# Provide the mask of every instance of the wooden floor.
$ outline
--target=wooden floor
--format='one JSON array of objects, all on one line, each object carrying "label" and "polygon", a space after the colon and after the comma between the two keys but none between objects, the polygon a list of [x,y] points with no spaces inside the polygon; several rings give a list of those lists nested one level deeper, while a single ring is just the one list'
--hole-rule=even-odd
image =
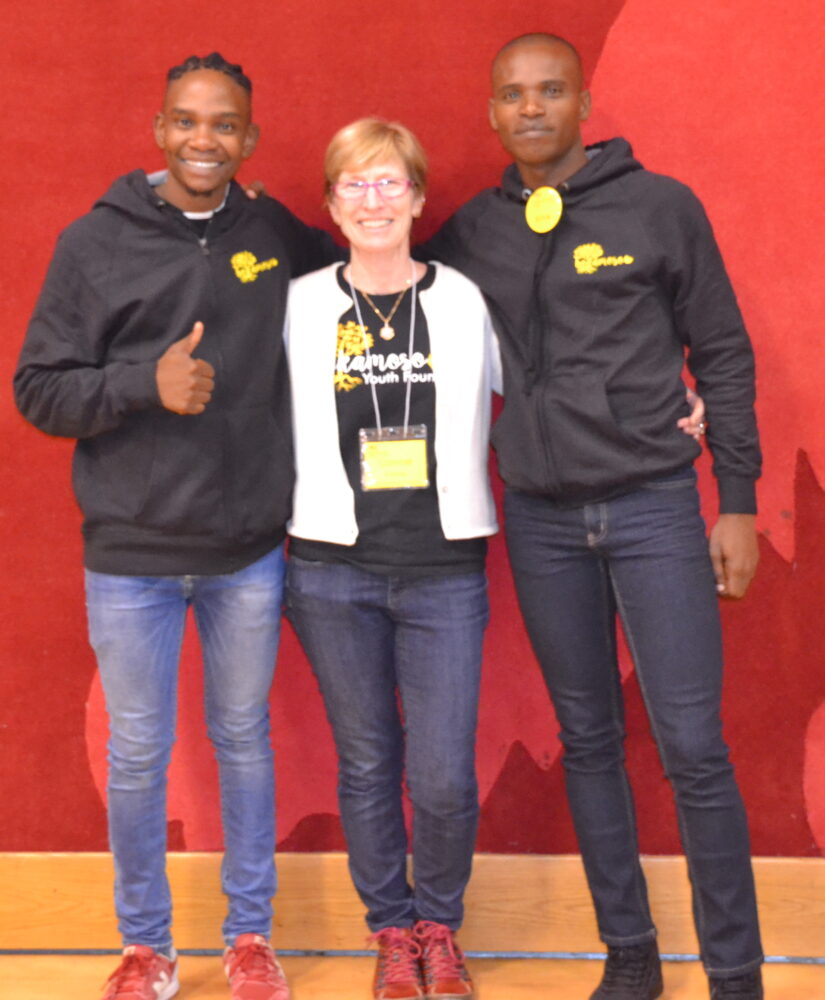
[{"label": "wooden floor", "polygon": [[[478,1000],[586,1000],[600,975],[600,964],[595,961],[504,960],[476,959],[469,962],[476,983]],[[115,956],[0,956],[0,979],[2,1000],[99,1000],[103,984],[118,962]],[[282,961],[292,986],[293,1000],[369,1000],[373,963],[371,958],[287,957]],[[825,1000],[825,966],[771,965],[765,966],[766,1000]],[[228,1000],[227,988],[218,957],[182,957],[180,961],[181,1000]],[[697,963],[665,963],[665,1000],[707,1000],[707,982]]]},{"label": "wooden floor", "polygon": [[[110,855],[0,854],[0,1000],[98,1000],[119,959],[115,953],[90,955],[88,951],[117,949],[119,939],[111,905],[112,864]],[[467,915],[459,941],[470,952],[592,953],[602,951],[579,857],[477,855],[467,898]],[[345,854],[282,854],[279,859],[279,888],[274,937],[292,986],[293,1000],[371,1000],[373,957],[295,957],[288,952],[359,951],[365,942],[363,907],[352,889]],[[825,858],[761,859],[755,861],[764,946],[769,955],[825,956]],[[479,1000],[587,1000],[601,976],[601,961],[530,959],[469,959]],[[220,854],[187,853],[168,856],[175,907],[175,939],[180,950],[220,949],[220,925],[226,904],[220,892]],[[684,858],[643,858],[663,953],[696,955],[688,878]],[[768,964],[764,971],[767,1000],[825,1000],[825,964]],[[209,956],[184,954],[180,959],[181,1000],[228,1000],[228,991],[217,952]],[[706,979],[698,962],[666,962],[664,1000],[709,1000]],[[78,955],[43,954],[49,950],[78,950]],[[18,954],[32,948],[41,954]]]}]

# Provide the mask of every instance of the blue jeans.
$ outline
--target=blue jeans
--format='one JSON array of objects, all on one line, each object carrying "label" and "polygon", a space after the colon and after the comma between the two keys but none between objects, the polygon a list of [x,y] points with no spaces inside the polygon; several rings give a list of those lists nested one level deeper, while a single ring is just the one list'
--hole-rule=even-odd
[{"label": "blue jeans", "polygon": [[178,663],[187,609],[192,605],[202,648],[205,677],[205,710],[208,732],[219,766],[225,852],[222,868],[222,886],[230,904],[222,933],[230,945],[238,934],[253,932],[269,937],[275,888],[274,773],[270,739],[268,699],[278,646],[284,574],[283,545],[244,569],[229,575],[168,577],[129,577],[85,571],[90,640],[98,660],[110,724],[108,795],[109,835],[115,866],[115,903],[122,940],[164,950],[171,946],[171,903],[165,863],[167,836],[166,795],[167,770],[175,734]]},{"label": "blue jeans", "polygon": [[615,499],[565,510],[546,498],[509,491],[505,500],[507,543],[523,616],[558,717],[569,801],[602,939],[609,945],[635,944],[655,936],[638,851],[634,809],[625,768],[623,703],[616,651],[616,612],[622,621],[659,752],[674,793],[681,836],[693,889],[693,909],[703,962],[708,974],[728,976],[757,967],[762,959],[746,817],[721,730],[722,643],[718,603],[693,470],[685,470]]},{"label": "blue jeans", "polygon": [[[353,881],[367,909],[367,923],[373,931],[429,919],[457,929],[463,918],[463,894],[470,875],[478,817],[478,795],[474,757],[483,633],[489,616],[484,573],[413,579],[373,574],[348,565],[289,559],[286,609],[315,671],[333,731],[339,759],[339,801]],[[402,803],[404,766],[413,813],[412,850],[415,888],[410,888],[406,872],[407,839]]]}]

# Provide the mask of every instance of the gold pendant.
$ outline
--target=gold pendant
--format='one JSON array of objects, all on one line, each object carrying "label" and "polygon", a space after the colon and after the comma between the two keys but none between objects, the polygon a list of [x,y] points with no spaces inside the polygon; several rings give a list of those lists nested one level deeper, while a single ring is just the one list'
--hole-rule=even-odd
[{"label": "gold pendant", "polygon": [[392,340],[395,336],[394,328],[388,325],[384,325],[379,331],[379,335],[383,340],[388,341]]}]

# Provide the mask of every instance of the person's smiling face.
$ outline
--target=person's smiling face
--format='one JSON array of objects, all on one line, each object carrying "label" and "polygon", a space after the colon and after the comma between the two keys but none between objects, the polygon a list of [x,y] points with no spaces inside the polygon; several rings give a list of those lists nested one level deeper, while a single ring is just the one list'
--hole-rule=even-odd
[{"label": "person's smiling face", "polygon": [[199,212],[216,208],[222,201],[228,184],[242,163],[254,151],[259,131],[251,121],[251,101],[247,91],[226,74],[215,70],[202,69],[190,72],[170,82],[165,95],[163,110],[156,115],[154,126],[156,142],[165,154],[169,175],[165,183],[158,188],[158,194],[183,211]]},{"label": "person's smiling face", "polygon": [[[400,158],[393,158],[362,167],[343,170],[332,188],[329,204],[330,214],[352,247],[363,253],[384,253],[400,250],[408,250],[413,219],[421,215],[424,199],[409,180],[406,168]],[[381,194],[375,184],[388,179],[402,181],[407,187],[398,197],[388,198]],[[370,185],[360,198],[348,199],[339,194],[340,186],[362,181]]]}]

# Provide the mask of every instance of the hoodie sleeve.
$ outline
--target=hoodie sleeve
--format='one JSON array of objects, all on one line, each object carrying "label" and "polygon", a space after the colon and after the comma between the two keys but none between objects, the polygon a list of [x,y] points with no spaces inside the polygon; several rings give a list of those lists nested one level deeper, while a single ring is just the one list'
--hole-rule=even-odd
[{"label": "hoodie sleeve", "polygon": [[90,437],[117,427],[128,413],[161,405],[155,377],[156,360],[129,363],[124,361],[108,362],[106,354],[110,318],[100,289],[93,287],[63,235],[59,241],[26,334],[13,382],[16,403],[23,416],[41,430],[52,435],[79,438]]},{"label": "hoodie sleeve", "polygon": [[465,251],[468,241],[463,237],[462,228],[462,222],[459,213],[453,213],[441,226],[426,242],[418,244],[413,248],[413,257],[421,262],[437,261],[453,267],[463,272],[467,265],[467,255]]},{"label": "hoodie sleeve", "polygon": [[668,266],[675,324],[688,352],[687,363],[706,406],[709,444],[713,457],[713,471],[717,480],[721,513],[756,513],[755,483],[761,473],[761,458],[755,414],[755,370],[752,346],[709,221],[701,204],[689,190],[679,185],[676,212],[660,213],[658,217],[668,219]]},{"label": "hoodie sleeve", "polygon": [[288,251],[291,277],[298,277],[346,258],[346,252],[334,242],[331,236],[326,231],[307,225],[276,199],[267,196],[257,199],[262,211],[267,215]]}]

